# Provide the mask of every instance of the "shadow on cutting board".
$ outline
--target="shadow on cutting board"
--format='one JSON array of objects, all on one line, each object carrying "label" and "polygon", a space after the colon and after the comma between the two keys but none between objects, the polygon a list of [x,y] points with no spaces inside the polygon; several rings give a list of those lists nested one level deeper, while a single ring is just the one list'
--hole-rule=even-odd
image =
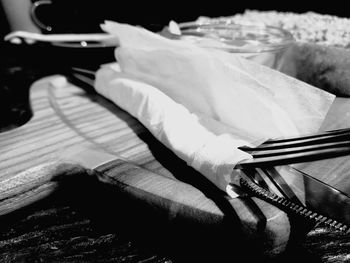
[{"label": "shadow on cutting board", "polygon": [[[159,210],[146,203],[123,194],[114,185],[104,183],[97,179],[95,174],[77,166],[67,167],[56,173],[58,185],[54,186],[55,190],[47,197],[12,213],[0,217],[0,252],[0,259],[4,262],[36,262],[40,261],[71,262],[125,262],[172,262],[235,262],[242,259],[246,262],[283,262],[284,258],[299,260],[306,259],[310,262],[321,262],[314,258],[301,247],[292,248],[279,258],[272,260],[264,259],[253,245],[245,242],[238,229],[225,229],[221,226],[217,227],[208,227],[178,218],[172,221],[167,218],[167,213]],[[2,200],[1,208],[5,209],[12,200]]]}]

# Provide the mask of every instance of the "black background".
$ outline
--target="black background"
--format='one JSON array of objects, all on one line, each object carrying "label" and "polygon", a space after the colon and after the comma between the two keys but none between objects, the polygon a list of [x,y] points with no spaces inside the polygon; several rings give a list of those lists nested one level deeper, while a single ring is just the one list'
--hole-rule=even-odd
[{"label": "black background", "polygon": [[[311,11],[316,13],[334,15],[340,17],[350,17],[350,9],[336,2],[324,1],[314,2],[316,3],[306,1],[299,3],[295,1],[285,1],[273,2],[263,1],[257,2],[246,0],[234,1],[206,1],[198,2],[188,1],[184,2],[172,1],[130,1],[105,0],[93,1],[71,0],[55,0],[53,6],[43,12],[42,19],[51,23],[61,25],[56,27],[57,33],[68,32],[94,32],[99,31],[99,24],[106,19],[137,25],[143,26],[151,30],[159,30],[171,20],[178,22],[192,21],[201,16],[217,17],[222,16],[229,16],[249,10],[272,11],[302,13]],[[0,9],[0,26],[2,35],[9,31],[3,11]]]}]

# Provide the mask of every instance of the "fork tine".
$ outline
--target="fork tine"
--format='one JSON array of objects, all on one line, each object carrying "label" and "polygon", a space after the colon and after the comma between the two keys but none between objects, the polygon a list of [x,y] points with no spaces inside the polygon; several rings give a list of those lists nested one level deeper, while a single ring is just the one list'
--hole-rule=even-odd
[{"label": "fork tine", "polygon": [[282,138],[272,139],[265,142],[266,144],[283,142],[296,141],[314,139],[312,138],[331,137],[338,135],[350,134],[350,128],[344,128],[342,129],[329,130],[327,131],[319,132],[307,134],[300,136],[294,136],[286,138]]},{"label": "fork tine", "polygon": [[287,164],[305,162],[337,157],[350,154],[350,128],[341,129],[317,133],[298,137],[284,138],[274,140],[270,140],[256,147],[249,147],[245,146],[239,147],[239,149],[251,154],[253,158],[252,160],[248,160],[241,163],[236,166],[237,168],[248,167],[259,167],[271,165],[283,165]]},{"label": "fork tine", "polygon": [[321,142],[312,144],[308,144],[304,145],[305,144],[281,145],[263,145],[259,147],[254,148],[244,147],[240,147],[239,149],[243,150],[257,157],[257,156],[262,155],[280,155],[297,152],[302,152],[321,149],[326,149],[326,148],[330,149],[340,147],[349,146],[350,144],[350,138],[347,138],[347,140],[342,140],[330,142]]},{"label": "fork tine", "polygon": [[289,154],[304,153],[312,151],[317,151],[325,149],[329,149],[331,151],[332,149],[335,150],[338,148],[346,147],[350,147],[350,141],[348,140],[349,141],[344,141],[328,143],[317,145],[310,145],[306,146],[296,147],[281,149],[273,149],[261,150],[253,152],[250,154],[255,158],[262,158],[272,156],[281,156]]},{"label": "fork tine", "polygon": [[333,158],[348,155],[350,154],[350,145],[346,145],[348,146],[344,146],[333,148],[329,148],[298,152],[279,155],[269,156],[260,156],[253,155],[253,159],[247,160],[240,163],[235,166],[235,169],[254,168],[259,167],[276,166],[289,164],[294,163],[308,162],[330,158]]},{"label": "fork tine", "polygon": [[264,150],[281,149],[311,145],[316,145],[328,143],[333,142],[341,142],[346,140],[350,140],[350,129],[346,128],[348,129],[344,129],[326,132],[314,134],[305,136],[277,139],[269,140],[260,145],[256,147],[252,147],[244,146],[240,147],[239,149],[249,152]]}]

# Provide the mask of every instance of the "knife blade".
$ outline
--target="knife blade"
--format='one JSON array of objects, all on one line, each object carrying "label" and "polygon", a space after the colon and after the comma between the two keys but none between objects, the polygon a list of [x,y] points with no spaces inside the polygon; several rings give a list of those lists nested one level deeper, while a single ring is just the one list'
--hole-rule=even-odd
[{"label": "knife blade", "polygon": [[291,166],[282,166],[278,167],[272,167],[261,169],[245,169],[243,170],[249,179],[241,178],[241,184],[252,193],[281,207],[281,206],[293,213],[304,217],[314,221],[319,224],[323,224],[341,231],[350,232],[350,196],[347,194],[322,181]]}]

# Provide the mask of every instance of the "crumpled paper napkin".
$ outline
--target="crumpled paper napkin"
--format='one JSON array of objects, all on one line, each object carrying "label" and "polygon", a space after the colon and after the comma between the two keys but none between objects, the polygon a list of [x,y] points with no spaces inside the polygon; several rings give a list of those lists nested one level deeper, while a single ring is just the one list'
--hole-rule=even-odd
[{"label": "crumpled paper napkin", "polygon": [[154,136],[188,164],[200,172],[221,189],[225,191],[236,175],[232,168],[238,163],[253,157],[237,148],[243,145],[256,145],[270,138],[289,136],[318,131],[321,124],[334,99],[333,95],[271,69],[245,59],[239,56],[222,51],[205,49],[180,40],[171,40],[143,28],[107,21],[100,26],[106,32],[117,37],[119,44],[115,51],[116,63],[101,66],[96,74],[95,87],[98,92],[138,119]]}]

